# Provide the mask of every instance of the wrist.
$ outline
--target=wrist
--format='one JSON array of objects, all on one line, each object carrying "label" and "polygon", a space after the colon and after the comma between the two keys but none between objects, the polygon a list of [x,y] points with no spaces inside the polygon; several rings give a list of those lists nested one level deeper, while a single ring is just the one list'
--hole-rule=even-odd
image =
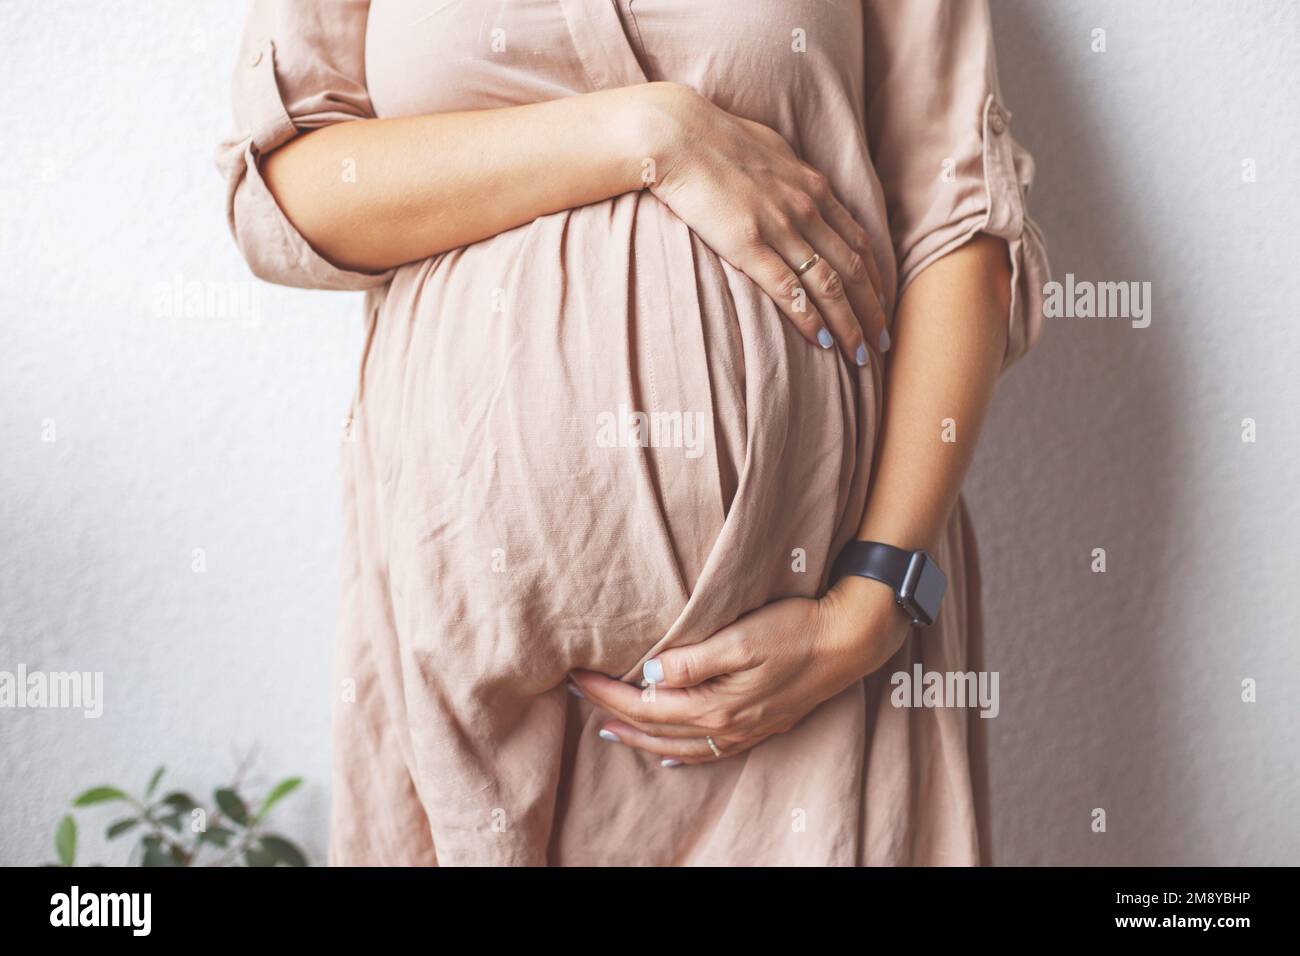
[{"label": "wrist", "polygon": [[821,599],[824,637],[830,652],[843,661],[860,677],[874,672],[895,652],[912,623],[906,612],[899,606],[894,592],[887,584],[855,575],[847,575],[830,588]]},{"label": "wrist", "polygon": [[629,149],[637,168],[638,189],[662,185],[673,168],[677,166],[684,150],[695,135],[691,132],[698,124],[695,118],[709,102],[690,87],[674,82],[660,81],[629,88],[632,93],[628,128],[630,132]]}]

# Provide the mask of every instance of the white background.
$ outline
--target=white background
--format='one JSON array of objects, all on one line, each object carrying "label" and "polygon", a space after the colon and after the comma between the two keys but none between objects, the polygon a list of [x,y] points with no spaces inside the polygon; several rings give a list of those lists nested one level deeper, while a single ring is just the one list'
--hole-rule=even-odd
[{"label": "white background", "polygon": [[[1031,207],[1047,233],[1056,278],[1153,283],[1153,324],[1143,331],[1116,320],[1052,321],[1041,347],[1004,379],[989,432],[968,487],[982,544],[990,666],[1001,673],[1001,713],[990,725],[998,863],[1300,863],[1297,609],[1300,461],[1297,439],[1300,273],[1300,4],[1279,2],[995,2],[1004,97],[1040,171]],[[242,14],[226,3],[1,3],[4,153],[0,168],[0,669],[104,671],[107,712],[97,721],[64,711],[0,711],[0,864],[49,861],[53,829],[74,792],[103,781],[138,789],[160,762],[174,783],[206,794],[252,751],[251,790],[294,772],[308,781],[278,812],[278,826],[323,863],[329,779],[328,719],[338,600],[338,443],[362,345],[358,297],[257,286],[257,327],[239,318],[171,313],[159,283],[248,283],[226,228],[212,151],[229,124],[228,84]],[[84,859],[114,859],[94,836],[115,813],[83,811]],[[1107,550],[1108,573],[1090,573],[1091,550]],[[1258,681],[1258,703],[1240,701],[1244,678]],[[1108,832],[1091,833],[1092,809],[1106,809]],[[1241,420],[1257,420],[1258,442],[1242,443]],[[1107,52],[1091,51],[1093,29],[1106,29]],[[191,571],[194,548],[206,550],[206,574]],[[1255,160],[1258,182],[1242,182],[1242,160]]]}]

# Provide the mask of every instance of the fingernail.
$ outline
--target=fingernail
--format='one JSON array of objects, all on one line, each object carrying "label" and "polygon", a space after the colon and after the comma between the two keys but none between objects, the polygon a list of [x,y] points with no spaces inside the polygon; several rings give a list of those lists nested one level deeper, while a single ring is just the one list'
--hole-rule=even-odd
[{"label": "fingernail", "polygon": [[620,742],[618,735],[613,732],[606,729],[600,729],[598,736],[602,739],[611,742]]},{"label": "fingernail", "polygon": [[882,353],[887,352],[891,346],[891,339],[887,329],[882,328],[879,339],[879,351]]},{"label": "fingernail", "polygon": [[643,668],[643,676],[646,681],[652,684],[657,684],[663,682],[664,678],[664,673],[663,666],[660,660],[656,658],[646,662]]},{"label": "fingernail", "polygon": [[880,292],[878,295],[879,300],[883,310],[887,313],[888,311],[887,299],[884,293]]},{"label": "fingernail", "polygon": [[566,684],[568,692],[572,695],[580,699],[585,699],[585,695],[576,685],[571,682]]},{"label": "fingernail", "polygon": [[868,352],[866,346],[863,344],[858,347],[855,358],[858,366],[861,367],[866,365],[868,361]]},{"label": "fingernail", "polygon": [[820,346],[824,349],[830,349],[833,345],[833,340],[831,335],[826,328],[822,328],[818,333],[817,339]]},{"label": "fingernail", "polygon": [[680,766],[683,761],[673,758],[665,758],[661,760],[661,766],[665,768],[670,768]]}]

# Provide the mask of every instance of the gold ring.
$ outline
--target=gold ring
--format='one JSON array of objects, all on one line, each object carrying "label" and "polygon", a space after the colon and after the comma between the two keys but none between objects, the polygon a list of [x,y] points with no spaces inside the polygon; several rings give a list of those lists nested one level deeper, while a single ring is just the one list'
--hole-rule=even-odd
[{"label": "gold ring", "polygon": [[796,269],[796,276],[801,276],[817,265],[820,261],[820,255],[814,252],[805,262]]},{"label": "gold ring", "polygon": [[715,758],[722,758],[722,753],[711,736],[706,736],[705,740],[710,748]]}]

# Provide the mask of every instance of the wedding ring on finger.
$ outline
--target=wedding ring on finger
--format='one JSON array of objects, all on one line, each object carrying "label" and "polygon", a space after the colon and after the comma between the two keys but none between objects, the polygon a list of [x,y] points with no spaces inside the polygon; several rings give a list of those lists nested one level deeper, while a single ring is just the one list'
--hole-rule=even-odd
[{"label": "wedding ring on finger", "polygon": [[802,276],[817,265],[821,260],[820,255],[815,252],[804,261],[795,271],[796,276]]},{"label": "wedding ring on finger", "polygon": [[722,753],[711,736],[706,736],[705,740],[712,752],[715,758],[722,758]]}]

